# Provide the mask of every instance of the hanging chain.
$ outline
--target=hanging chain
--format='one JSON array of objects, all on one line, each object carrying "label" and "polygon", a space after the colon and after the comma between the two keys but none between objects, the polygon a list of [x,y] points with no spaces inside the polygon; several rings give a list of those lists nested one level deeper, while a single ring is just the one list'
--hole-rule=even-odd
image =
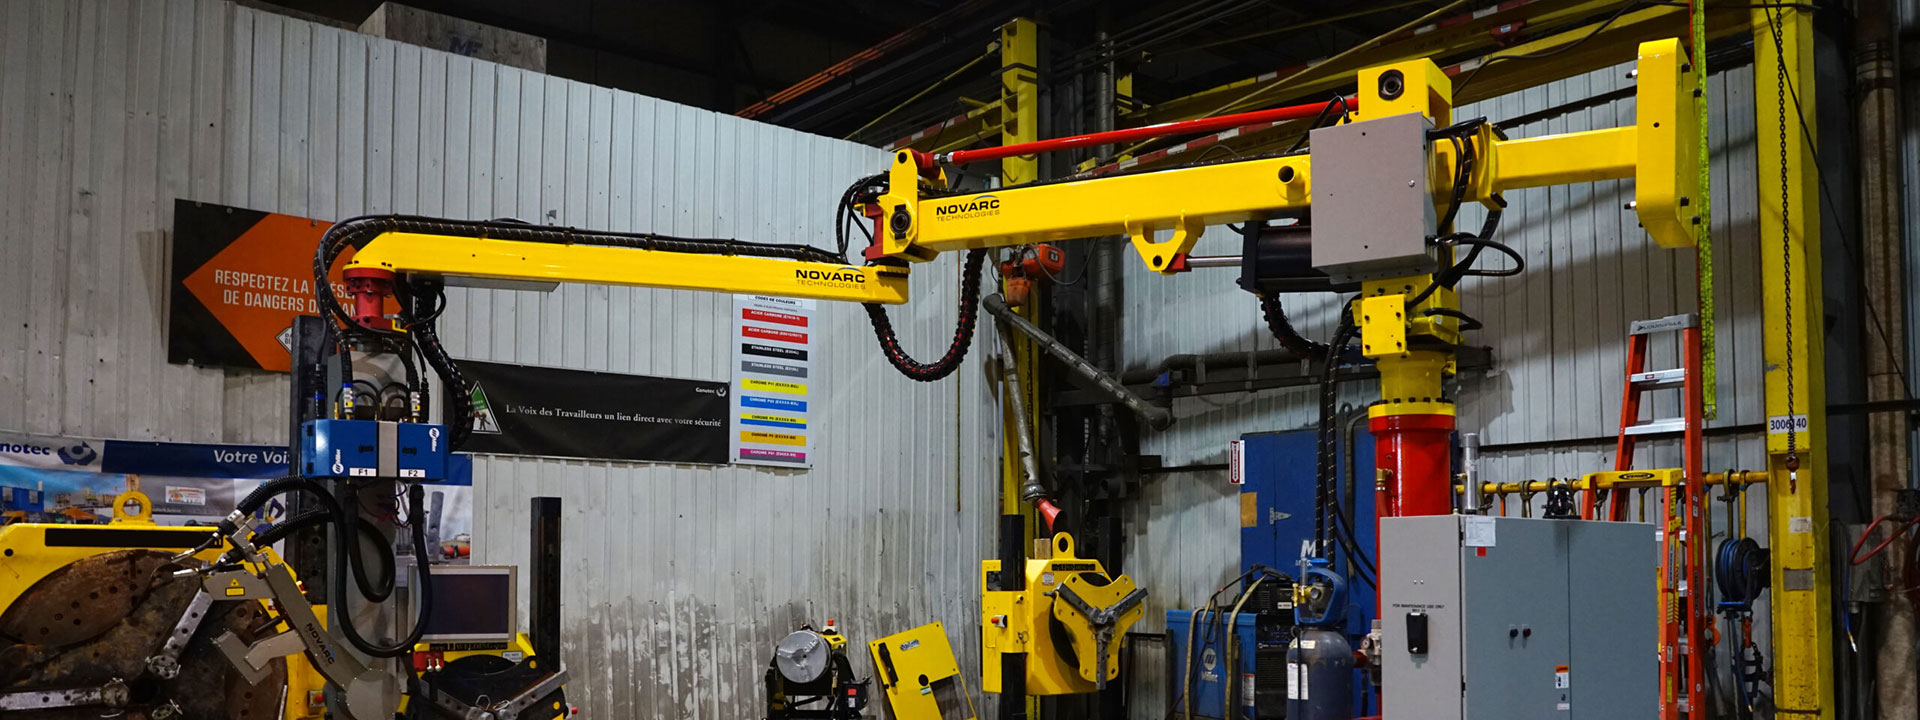
[{"label": "hanging chain", "polygon": [[1776,82],[1776,116],[1778,133],[1782,242],[1782,277],[1784,304],[1786,309],[1783,326],[1785,346],[1787,449],[1785,465],[1789,472],[1790,483],[1797,484],[1798,457],[1797,452],[1796,374],[1794,344],[1793,265],[1792,236],[1790,220],[1790,191],[1788,134],[1786,116],[1788,70],[1786,65],[1783,35],[1784,17],[1769,10],[1769,20],[1775,45],[1778,64]]}]

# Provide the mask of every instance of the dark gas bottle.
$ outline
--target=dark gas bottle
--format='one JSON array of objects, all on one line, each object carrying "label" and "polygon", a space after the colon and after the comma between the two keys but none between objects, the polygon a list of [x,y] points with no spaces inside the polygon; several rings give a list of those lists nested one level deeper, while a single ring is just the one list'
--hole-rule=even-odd
[{"label": "dark gas bottle", "polygon": [[1354,670],[1353,651],[1347,638],[1339,631],[1316,627],[1299,629],[1287,652],[1287,720],[1351,720]]}]

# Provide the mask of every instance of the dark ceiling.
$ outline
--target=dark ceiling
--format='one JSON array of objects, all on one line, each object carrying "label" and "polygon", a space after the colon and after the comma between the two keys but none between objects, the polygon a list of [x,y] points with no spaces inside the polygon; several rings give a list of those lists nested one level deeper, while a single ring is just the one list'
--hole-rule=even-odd
[{"label": "dark ceiling", "polygon": [[[1044,32],[1042,71],[1057,82],[1103,65],[1094,40],[1102,29],[1113,39],[1116,61],[1135,72],[1135,95],[1150,103],[1331,55],[1446,3],[1420,0],[1098,0],[936,2],[932,0],[793,2],[777,0],[653,1],[601,0],[410,0],[414,7],[547,38],[550,74],[726,112],[737,112],[899,33],[927,24],[920,38],[867,65],[863,75],[836,78],[832,101],[784,103],[757,118],[814,132],[844,137],[982,54],[1005,20],[1022,15],[1040,21]],[[956,75],[915,104],[862,133],[859,139],[879,144],[925,120],[950,116],[964,107],[962,98],[993,99],[996,63],[980,63],[973,71]],[[379,0],[263,0],[269,4],[355,26],[380,6]]]}]

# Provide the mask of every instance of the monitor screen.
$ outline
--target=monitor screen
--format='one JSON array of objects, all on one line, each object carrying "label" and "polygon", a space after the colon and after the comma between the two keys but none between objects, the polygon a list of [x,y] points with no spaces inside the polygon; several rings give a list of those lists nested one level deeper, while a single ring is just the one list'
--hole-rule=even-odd
[{"label": "monitor screen", "polygon": [[432,570],[430,581],[433,587],[432,608],[421,640],[428,642],[469,642],[510,641],[515,635],[516,599],[516,568],[509,566],[440,566]]}]

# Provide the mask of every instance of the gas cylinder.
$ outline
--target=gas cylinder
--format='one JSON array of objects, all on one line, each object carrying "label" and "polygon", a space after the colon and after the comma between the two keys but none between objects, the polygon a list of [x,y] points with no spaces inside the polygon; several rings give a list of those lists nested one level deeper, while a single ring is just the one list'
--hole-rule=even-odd
[{"label": "gas cylinder", "polygon": [[1314,627],[1299,629],[1287,652],[1288,693],[1287,720],[1351,720],[1354,660],[1351,645],[1343,633],[1332,629]]},{"label": "gas cylinder", "polygon": [[1287,651],[1287,720],[1352,720],[1352,708],[1354,657],[1350,642],[1341,631],[1347,602],[1344,580],[1332,571],[1324,558],[1312,559],[1295,589],[1296,634]]}]

